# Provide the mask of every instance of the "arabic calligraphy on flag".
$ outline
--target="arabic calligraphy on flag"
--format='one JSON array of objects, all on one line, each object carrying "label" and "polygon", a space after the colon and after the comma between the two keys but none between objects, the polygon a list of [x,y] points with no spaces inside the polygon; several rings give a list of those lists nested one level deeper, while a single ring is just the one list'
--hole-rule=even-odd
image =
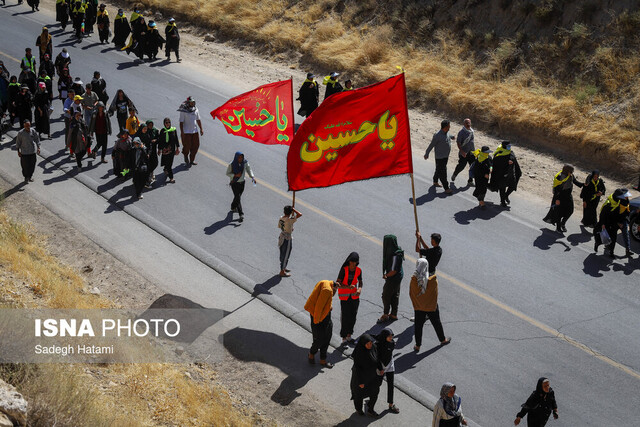
[{"label": "arabic calligraphy on flag", "polygon": [[228,133],[247,138],[262,144],[276,144],[289,145],[292,141],[294,132],[293,117],[292,80],[285,80],[264,85],[253,90],[234,97],[210,113],[213,118],[221,121]]},{"label": "arabic calligraphy on flag", "polygon": [[325,100],[302,124],[296,133],[289,150],[287,160],[287,171],[289,190],[297,191],[309,188],[327,187],[341,183],[413,172],[408,112],[407,107],[404,73],[381,82],[359,89],[335,94]]}]

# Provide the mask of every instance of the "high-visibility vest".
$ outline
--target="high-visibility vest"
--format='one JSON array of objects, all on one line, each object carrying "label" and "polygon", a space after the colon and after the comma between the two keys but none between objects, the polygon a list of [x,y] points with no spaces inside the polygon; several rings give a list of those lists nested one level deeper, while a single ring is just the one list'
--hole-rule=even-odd
[{"label": "high-visibility vest", "polygon": [[[359,299],[359,296],[357,292],[357,288],[358,280],[361,274],[361,269],[357,266],[355,272],[351,285],[357,287],[353,288],[348,288],[338,287],[338,296],[341,301],[345,301],[349,299],[350,296],[353,299]],[[349,271],[349,267],[345,265],[344,270],[344,274],[343,285],[349,285],[348,281]]]},{"label": "high-visibility vest", "polygon": [[35,73],[35,58],[33,55],[30,59],[25,56],[22,60],[25,67],[30,70],[34,73]]}]

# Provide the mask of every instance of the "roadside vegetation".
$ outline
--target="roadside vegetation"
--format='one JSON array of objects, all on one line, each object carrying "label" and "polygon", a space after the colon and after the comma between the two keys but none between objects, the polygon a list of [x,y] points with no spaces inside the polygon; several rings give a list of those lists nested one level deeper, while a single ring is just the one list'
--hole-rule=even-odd
[{"label": "roadside vegetation", "polygon": [[[238,406],[225,390],[215,383],[215,371],[203,364],[178,365],[153,363],[155,364],[0,364],[0,378],[15,386],[29,403],[29,425],[34,426],[179,426],[200,425],[233,426],[272,425],[269,421]],[[46,238],[33,232],[30,227],[14,222],[0,206],[0,308],[118,308],[104,296],[92,295],[87,289],[83,278],[71,268],[63,265],[46,251]]]},{"label": "roadside vegetation", "polygon": [[396,72],[396,65],[406,70],[410,106],[441,111],[457,119],[469,116],[477,123],[500,134],[600,167],[631,182],[640,166],[640,54],[640,14],[632,0],[609,2],[598,0],[460,0],[388,2],[373,0],[137,0],[144,10],[171,16],[215,33],[217,40],[230,41],[259,53],[279,58],[290,65],[318,73],[336,70],[353,79],[358,87],[386,78]]}]

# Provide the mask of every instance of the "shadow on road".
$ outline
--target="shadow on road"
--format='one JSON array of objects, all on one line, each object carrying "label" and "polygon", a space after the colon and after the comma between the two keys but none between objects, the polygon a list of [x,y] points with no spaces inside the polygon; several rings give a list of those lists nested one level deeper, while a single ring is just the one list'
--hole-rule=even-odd
[{"label": "shadow on road", "polygon": [[567,241],[573,246],[577,246],[582,243],[586,243],[592,240],[593,233],[582,225],[580,225],[581,232],[567,236]]},{"label": "shadow on road", "polygon": [[584,273],[593,277],[603,277],[603,272],[611,271],[610,264],[611,266],[611,259],[606,255],[599,255],[595,253],[591,253],[585,258],[583,262],[583,271]]},{"label": "shadow on road", "polygon": [[563,238],[563,235],[553,230],[546,228],[541,229],[542,234],[535,239],[532,245],[543,250],[547,250],[551,248],[552,245],[557,244],[565,247],[565,252],[571,251],[571,247],[562,241],[559,240]]},{"label": "shadow on road", "polygon": [[163,60],[151,63],[150,64],[149,66],[152,67],[161,67],[169,65],[171,63],[170,59],[163,59]]},{"label": "shadow on road", "polygon": [[[437,192],[436,187],[431,185],[426,193],[416,198],[416,205],[419,206],[432,201],[438,198],[445,198],[449,196],[449,195],[443,192],[445,191]],[[409,198],[409,202],[413,204],[413,198]]]},{"label": "shadow on road", "polygon": [[[278,388],[271,396],[271,400],[283,406],[287,406],[302,394],[298,390],[305,386],[310,380],[323,371],[319,364],[311,365],[307,363],[308,348],[299,347],[294,343],[274,333],[241,328],[235,328],[223,334],[223,342],[225,347],[233,357],[246,362],[258,362],[265,363],[279,369],[287,375]],[[311,343],[311,335],[309,335],[309,343]]]},{"label": "shadow on road", "polygon": [[262,283],[256,284],[253,291],[252,296],[255,297],[258,295],[263,294],[271,295],[270,289],[277,285],[281,282],[282,278],[278,273]]},{"label": "shadow on road", "polygon": [[102,45],[104,43],[99,42],[95,42],[87,45],[85,45],[80,49],[85,50],[90,49],[90,48]]},{"label": "shadow on road", "polygon": [[366,416],[361,416],[355,412],[347,419],[335,425],[337,427],[363,426],[367,426],[376,421],[377,421],[389,411],[385,410],[386,411],[379,412],[380,418],[376,419]]},{"label": "shadow on road", "polygon": [[481,209],[478,205],[468,210],[456,212],[454,215],[454,218],[457,223],[461,225],[469,225],[471,221],[478,220],[490,220],[494,218],[499,214],[500,214],[501,210],[499,209],[490,202],[486,202],[486,209]]},{"label": "shadow on road", "polygon": [[0,195],[0,201],[2,201],[8,198],[14,194],[22,190],[22,188],[27,184],[23,181],[20,182],[13,187],[11,189],[7,190],[1,194]]},{"label": "shadow on road", "polygon": [[144,62],[139,62],[137,58],[134,58],[133,60],[125,62],[118,63],[117,70],[125,70],[133,67],[137,67]]},{"label": "shadow on road", "polygon": [[396,374],[399,374],[414,368],[418,363],[427,357],[431,355],[442,348],[444,346],[438,345],[424,352],[418,352],[412,351],[401,356],[395,360],[395,370]]},{"label": "shadow on road", "polygon": [[226,217],[204,228],[205,235],[211,235],[223,228],[227,226],[232,226],[235,228],[241,225],[238,223],[234,223],[233,212],[229,211],[226,216]]}]

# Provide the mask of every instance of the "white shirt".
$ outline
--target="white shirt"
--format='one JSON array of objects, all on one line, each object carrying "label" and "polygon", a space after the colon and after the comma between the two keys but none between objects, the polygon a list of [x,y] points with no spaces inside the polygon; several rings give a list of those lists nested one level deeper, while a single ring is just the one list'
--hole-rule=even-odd
[{"label": "white shirt", "polygon": [[188,112],[180,111],[180,117],[179,122],[183,124],[183,132],[186,134],[192,134],[200,132],[197,125],[197,120],[201,120],[197,106],[193,112]]}]

